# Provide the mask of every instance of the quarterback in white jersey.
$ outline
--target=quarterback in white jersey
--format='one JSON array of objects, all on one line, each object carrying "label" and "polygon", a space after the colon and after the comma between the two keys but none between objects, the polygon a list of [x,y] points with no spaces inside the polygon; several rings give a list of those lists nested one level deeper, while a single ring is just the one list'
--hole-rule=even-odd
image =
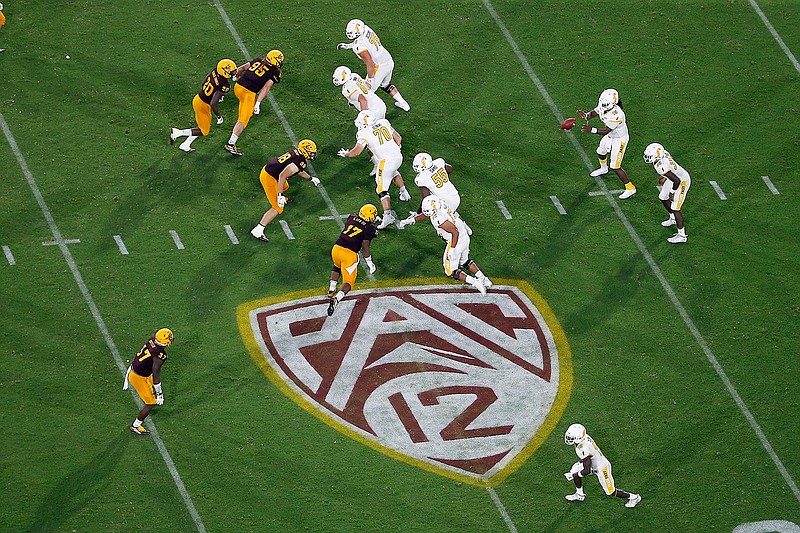
[{"label": "quarterback in white jersey", "polygon": [[676,163],[668,151],[659,143],[650,143],[645,150],[643,156],[645,163],[653,164],[655,171],[660,175],[659,182],[662,186],[659,194],[659,198],[669,214],[669,218],[661,222],[663,227],[677,226],[677,233],[666,240],[671,243],[679,243],[688,242],[684,224],[684,218],[681,209],[691,184],[691,177],[685,169]]},{"label": "quarterback in white jersey", "polygon": [[386,106],[382,99],[372,92],[361,77],[357,74],[352,73],[348,67],[344,66],[340,66],[333,72],[333,82],[335,86],[342,86],[341,92],[343,96],[349,104],[359,111],[368,110],[374,114],[377,120],[384,119],[386,114]]},{"label": "quarterback in white jersey", "polygon": [[382,44],[380,39],[375,32],[362,21],[358,19],[352,19],[347,25],[345,34],[353,43],[341,43],[337,44],[337,49],[351,49],[366,65],[366,76],[365,80],[369,87],[374,90],[379,87],[393,98],[396,106],[406,111],[410,111],[410,106],[401,95],[398,90],[391,82],[394,65],[393,57]]},{"label": "quarterback in white jersey", "polygon": [[[600,167],[589,174],[594,178],[606,174],[609,169],[608,159],[610,154],[610,168],[614,171],[625,186],[625,190],[620,194],[619,199],[625,199],[636,194],[636,189],[621,166],[624,155],[629,142],[629,136],[625,113],[622,108],[622,102],[616,89],[606,89],[600,95],[597,107],[589,112],[578,110],[578,114],[587,121],[581,128],[583,132],[602,135],[597,151]],[[598,116],[605,126],[599,129],[590,125],[587,120]]]},{"label": "quarterback in white jersey", "polygon": [[366,147],[373,154],[373,158],[377,160],[377,171],[375,175],[376,187],[376,192],[379,196],[383,210],[383,217],[378,229],[383,229],[397,220],[396,214],[391,208],[391,198],[388,190],[391,183],[395,183],[399,189],[400,200],[408,201],[411,197],[406,189],[401,175],[398,170],[402,163],[403,159],[400,147],[402,138],[386,119],[376,120],[373,114],[369,111],[361,111],[355,121],[357,129],[355,146],[349,150],[343,148],[338,151],[338,155],[342,157],[357,157]]},{"label": "quarterback in white jersey", "polygon": [[429,218],[438,235],[447,243],[443,255],[443,266],[446,275],[475,287],[478,291],[485,295],[487,289],[493,285],[490,279],[484,275],[478,266],[470,257],[470,236],[471,232],[465,222],[451,211],[443,200],[433,193],[422,200],[422,214]]},{"label": "quarterback in white jersey", "polygon": [[606,458],[592,438],[587,434],[584,426],[580,424],[571,424],[566,432],[564,439],[566,445],[575,445],[575,451],[579,459],[564,476],[569,481],[574,481],[576,488],[576,493],[565,496],[568,501],[582,501],[586,498],[583,486],[583,478],[591,474],[595,474],[606,494],[629,500],[624,505],[631,508],[636,506],[641,500],[641,496],[618,489],[615,485],[610,461]]}]

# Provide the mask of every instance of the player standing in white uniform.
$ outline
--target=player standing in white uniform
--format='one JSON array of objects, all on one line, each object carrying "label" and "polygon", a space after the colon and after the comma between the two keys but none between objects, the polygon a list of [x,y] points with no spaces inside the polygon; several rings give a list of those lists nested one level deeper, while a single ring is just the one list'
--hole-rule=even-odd
[{"label": "player standing in white uniform", "polygon": [[401,175],[398,170],[402,163],[403,159],[400,147],[402,138],[392,127],[388,120],[384,119],[376,121],[373,114],[369,111],[361,111],[355,121],[358,130],[356,134],[356,142],[353,148],[349,150],[342,148],[336,153],[341,157],[357,157],[367,147],[377,160],[377,171],[375,176],[376,188],[383,210],[383,217],[378,229],[383,229],[397,220],[397,215],[391,208],[391,198],[388,190],[390,185],[393,181],[399,188],[399,197],[401,201],[409,201],[411,197],[405,186]]},{"label": "player standing in white uniform", "polygon": [[594,473],[607,495],[613,495],[619,498],[628,500],[624,505],[629,508],[634,508],[641,500],[641,495],[629,493],[615,487],[611,463],[603,454],[592,438],[587,434],[584,426],[580,424],[571,424],[567,430],[564,439],[566,445],[575,445],[575,451],[579,459],[564,476],[569,481],[574,481],[576,488],[576,493],[564,496],[569,501],[582,501],[586,498],[583,486],[583,478]]},{"label": "player standing in white uniform", "polygon": [[674,161],[669,152],[659,143],[651,143],[645,149],[643,158],[646,163],[653,164],[655,171],[660,175],[659,182],[662,186],[659,194],[659,198],[669,214],[669,218],[661,222],[662,227],[669,227],[677,224],[677,233],[666,240],[671,243],[681,243],[688,242],[684,224],[684,218],[681,209],[691,184],[691,178],[688,172]]},{"label": "player standing in white uniform", "polygon": [[464,221],[459,217],[454,215],[445,202],[433,193],[422,200],[422,213],[429,218],[438,235],[447,243],[443,255],[443,266],[446,275],[455,279],[469,284],[485,295],[488,288],[493,285],[492,281],[484,275],[478,266],[470,257],[470,231]]},{"label": "player standing in white uniform", "polygon": [[[614,171],[625,186],[625,190],[618,197],[623,200],[636,194],[636,189],[621,166],[624,155],[629,142],[629,133],[626,121],[626,116],[622,108],[622,102],[616,89],[606,89],[600,95],[597,107],[588,113],[578,109],[578,114],[587,121],[582,128],[582,132],[603,135],[596,152],[601,166],[589,174],[593,177],[598,177],[607,173],[609,169],[608,159],[610,155],[610,168]],[[605,126],[599,129],[588,124],[588,120],[595,117],[599,117]]]},{"label": "player standing in white uniform", "polygon": [[[433,159],[430,154],[422,152],[416,155],[412,163],[412,168],[416,172],[415,183],[419,188],[421,200],[433,193],[444,201],[454,216],[459,217],[457,211],[461,202],[460,194],[450,179],[449,173],[453,171],[453,167],[445,162],[442,158]],[[401,229],[425,218],[420,208],[417,212],[410,212],[409,216],[397,225]]]},{"label": "player standing in white uniform", "polygon": [[350,43],[341,43],[337,44],[337,49],[350,49],[366,64],[366,74],[365,81],[372,91],[380,88],[395,99],[395,105],[405,111],[409,111],[410,107],[398,90],[391,82],[394,64],[391,54],[382,45],[381,41],[375,32],[362,21],[358,19],[354,19],[348,22],[346,29],[346,36],[354,41]]}]

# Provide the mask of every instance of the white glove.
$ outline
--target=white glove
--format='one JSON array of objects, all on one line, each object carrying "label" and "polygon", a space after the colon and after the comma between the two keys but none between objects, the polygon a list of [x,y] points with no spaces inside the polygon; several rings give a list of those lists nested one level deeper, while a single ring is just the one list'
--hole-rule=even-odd
[{"label": "white glove", "polygon": [[222,103],[224,100],[224,95],[221,95],[219,101],[217,102]]},{"label": "white glove", "polygon": [[161,382],[157,384],[154,384],[154,387],[156,395],[156,405],[163,405],[164,401],[164,399]]},{"label": "white glove", "polygon": [[573,481],[574,477],[575,476],[571,473],[573,472],[566,472],[565,474],[564,472],[564,477],[569,481]]},{"label": "white glove", "polygon": [[353,44],[351,43],[338,43],[337,45],[337,49],[341,50],[344,49],[351,49],[353,48]]},{"label": "white glove", "polygon": [[348,157],[347,155],[349,151],[348,149],[342,148],[337,152],[337,154],[338,156],[343,157]]},{"label": "white glove", "polygon": [[369,270],[368,270],[370,274],[372,274],[376,271],[376,267],[371,258],[371,256],[367,256],[369,257],[364,257],[364,260]]},{"label": "white glove", "polygon": [[[230,79],[232,82],[236,82],[237,80],[237,76],[234,74],[232,74]],[[222,96],[220,100],[221,102],[222,98]]]},{"label": "white glove", "polygon": [[318,187],[320,183],[320,180],[316,177],[311,177],[310,180],[312,184],[316,187]]},{"label": "white glove", "polygon": [[278,195],[277,198],[278,207],[283,208],[286,204],[286,197],[282,195]]},{"label": "white glove", "polygon": [[260,103],[257,102],[254,107],[254,114],[256,115],[260,114]]},{"label": "white glove", "polygon": [[401,220],[398,224],[398,229],[402,229],[407,226],[415,224],[416,221],[414,216],[409,216],[408,218]]},{"label": "white glove", "polygon": [[216,120],[216,124],[219,125],[223,123],[224,122],[224,118],[220,115]]}]

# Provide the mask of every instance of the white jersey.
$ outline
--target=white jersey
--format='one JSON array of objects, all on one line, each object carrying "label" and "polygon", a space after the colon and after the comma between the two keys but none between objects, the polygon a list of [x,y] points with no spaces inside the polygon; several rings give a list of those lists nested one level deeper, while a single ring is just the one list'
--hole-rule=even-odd
[{"label": "white jersey", "polygon": [[426,187],[431,193],[443,199],[453,212],[457,211],[460,204],[460,196],[456,188],[449,179],[449,176],[445,169],[445,161],[441,158],[437,158],[424,170],[417,175],[414,181],[418,187]]},{"label": "white jersey", "polygon": [[626,121],[626,116],[623,110],[619,106],[615,105],[608,111],[604,113],[599,106],[594,110],[605,126],[611,129],[611,132],[607,134],[612,139],[628,137],[629,133]]},{"label": "white jersey", "polygon": [[358,130],[356,134],[356,142],[364,147],[366,147],[372,152],[373,156],[379,160],[383,159],[402,158],[401,150],[393,138],[394,129],[385,118],[374,123],[372,127],[363,128]]},{"label": "white jersey", "polygon": [[380,40],[375,32],[369,27],[365,25],[365,29],[362,35],[355,39],[353,43],[353,50],[356,55],[366,50],[370,53],[373,62],[377,65],[393,62],[392,55],[382,45]]},{"label": "white jersey", "polygon": [[664,156],[654,163],[654,168],[659,175],[666,176],[667,172],[672,172],[683,182],[691,182],[689,173],[682,167],[676,163],[667,151]]},{"label": "white jersey", "polygon": [[461,218],[456,216],[450,209],[446,201],[443,201],[438,209],[436,209],[430,218],[430,222],[436,230],[438,235],[444,240],[450,244],[452,235],[439,227],[447,221],[449,221],[455,225],[459,232],[459,245],[463,245],[464,241],[469,244],[469,233],[466,225]]},{"label": "white jersey", "polygon": [[591,457],[591,468],[593,472],[600,472],[602,469],[610,467],[610,463],[604,455],[591,437],[587,435],[583,442],[575,446],[575,451],[579,459],[583,459],[587,457]]},{"label": "white jersey", "polygon": [[364,96],[367,103],[367,110],[372,111],[377,119],[384,119],[386,112],[386,106],[384,102],[368,88],[366,84],[360,76],[354,76],[344,84],[342,88],[342,95],[347,99],[348,103],[360,111],[362,110],[359,101],[359,96]]}]

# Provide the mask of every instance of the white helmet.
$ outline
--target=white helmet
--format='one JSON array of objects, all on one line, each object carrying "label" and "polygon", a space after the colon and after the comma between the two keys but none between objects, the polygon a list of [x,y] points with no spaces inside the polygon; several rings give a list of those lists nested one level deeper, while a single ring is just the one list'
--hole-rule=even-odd
[{"label": "white helmet", "polygon": [[430,218],[437,210],[442,209],[446,209],[446,204],[441,198],[436,195],[431,194],[427,196],[422,200],[421,207],[422,214]]},{"label": "white helmet", "polygon": [[354,122],[355,126],[360,130],[369,127],[373,125],[375,121],[375,116],[370,110],[364,110],[359,113]]},{"label": "white helmet", "polygon": [[575,445],[579,444],[585,440],[586,436],[586,431],[585,427],[581,424],[576,423],[569,426],[565,434],[564,438],[565,444],[570,445]]},{"label": "white helmet", "polygon": [[334,71],[332,77],[334,85],[338,87],[343,85],[351,76],[351,69],[346,66],[338,66]]},{"label": "white helmet", "polygon": [[648,164],[653,164],[662,159],[667,153],[663,146],[658,143],[650,143],[646,148],[644,152],[643,157],[644,161]]},{"label": "white helmet", "polygon": [[605,89],[601,94],[598,101],[598,107],[603,111],[608,111],[612,108],[617,104],[619,100],[619,96],[618,92],[614,89]]},{"label": "white helmet", "polygon": [[349,39],[355,39],[359,37],[363,34],[365,26],[364,22],[359,19],[353,19],[348,22],[346,29],[346,34]]},{"label": "white helmet", "polygon": [[419,173],[426,169],[430,165],[432,161],[432,157],[427,153],[422,152],[415,155],[413,160],[412,167],[415,172]]}]

